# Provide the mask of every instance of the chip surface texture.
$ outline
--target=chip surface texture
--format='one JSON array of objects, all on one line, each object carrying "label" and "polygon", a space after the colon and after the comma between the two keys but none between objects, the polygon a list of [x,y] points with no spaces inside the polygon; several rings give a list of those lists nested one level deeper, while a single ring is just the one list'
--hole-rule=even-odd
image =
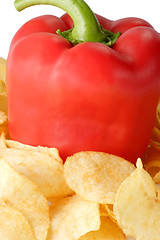
[{"label": "chip surface texture", "polygon": [[113,204],[114,202],[117,191],[120,185],[135,169],[134,165],[124,159],[110,154],[99,152],[93,152],[90,151],[86,152],[81,152],[77,153],[70,157],[68,157],[64,165],[64,173],[66,181],[68,185],[76,194],[80,196],[86,200],[91,200],[103,204]]},{"label": "chip surface texture", "polygon": [[143,168],[142,163],[139,158],[137,161],[137,168],[121,185],[117,193],[114,205],[114,212],[117,219],[119,225],[127,236],[131,236],[136,240],[156,240],[160,239],[160,199],[157,193],[157,189],[155,184],[151,177]]}]

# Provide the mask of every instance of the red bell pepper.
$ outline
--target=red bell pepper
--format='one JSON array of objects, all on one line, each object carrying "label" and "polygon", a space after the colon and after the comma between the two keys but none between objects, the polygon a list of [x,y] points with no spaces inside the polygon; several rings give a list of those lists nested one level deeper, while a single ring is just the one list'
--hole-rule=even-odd
[{"label": "red bell pepper", "polygon": [[7,81],[8,103],[9,129],[11,139],[35,146],[39,145],[58,148],[63,159],[72,154],[79,151],[90,150],[108,152],[125,158],[134,163],[137,158],[142,156],[148,144],[155,121],[157,103],[160,95],[160,36],[149,23],[141,19],[135,18],[129,18],[112,21],[97,15],[96,17],[86,3],[82,0],[15,0],[15,6],[19,11],[29,6],[39,4],[51,4],[65,10],[69,15],[65,15],[60,18],[53,16],[40,16],[29,21],[17,32],[11,44],[7,62]]}]

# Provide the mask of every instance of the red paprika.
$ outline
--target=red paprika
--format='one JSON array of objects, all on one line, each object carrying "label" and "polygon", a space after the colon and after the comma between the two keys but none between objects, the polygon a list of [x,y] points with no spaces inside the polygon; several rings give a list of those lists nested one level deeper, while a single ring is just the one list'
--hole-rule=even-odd
[{"label": "red paprika", "polygon": [[137,158],[142,156],[148,144],[155,121],[156,109],[160,93],[160,36],[149,23],[141,19],[135,18],[129,18],[112,21],[100,16],[95,16],[91,10],[83,0],[66,0],[62,1],[50,0],[16,0],[15,5],[18,11],[31,5],[40,4],[52,4],[65,10],[71,16],[65,15],[60,18],[53,16],[40,16],[29,21],[17,32],[11,44],[7,62],[7,81],[8,103],[9,129],[11,139],[35,146],[39,145],[58,148],[63,159],[76,152],[88,150],[108,152],[125,158],[134,163]]}]

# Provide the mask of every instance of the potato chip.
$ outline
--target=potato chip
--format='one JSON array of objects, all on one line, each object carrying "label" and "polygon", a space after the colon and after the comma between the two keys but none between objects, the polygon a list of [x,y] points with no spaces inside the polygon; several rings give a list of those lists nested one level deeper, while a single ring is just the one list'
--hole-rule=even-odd
[{"label": "potato chip", "polygon": [[0,148],[6,148],[6,146],[5,139],[6,141],[5,137],[5,133],[3,131],[0,136]]},{"label": "potato chip", "polygon": [[[148,146],[152,148],[160,151],[160,99],[157,107],[156,118],[156,122],[152,132],[152,135],[150,141],[150,146]],[[149,157],[147,153],[146,160],[149,162],[148,156]],[[159,154],[160,156],[160,153]]]},{"label": "potato chip", "polygon": [[156,184],[160,184],[160,171],[157,173],[156,174],[153,179]]},{"label": "potato chip", "polygon": [[125,178],[129,176],[131,172],[133,172],[135,168],[133,164],[119,157],[110,154],[99,152],[92,152],[81,152],[77,153],[70,157],[68,157],[64,165],[64,171],[66,180],[69,187],[78,195],[87,200],[95,201],[102,204],[113,204],[115,199],[116,193],[120,185],[124,180]]},{"label": "potato chip", "polygon": [[13,168],[2,158],[0,158],[0,204],[7,204],[15,208],[19,211],[24,215],[31,226],[34,232],[35,236],[37,240],[44,240],[46,237],[49,226],[49,213],[47,200],[44,197],[39,191],[34,183],[28,179],[24,176],[20,174]]},{"label": "potato chip", "polygon": [[160,201],[160,185],[156,184],[156,191],[157,197]]},{"label": "potato chip", "polygon": [[10,140],[6,140],[6,144],[8,148],[13,148],[25,150],[34,151],[39,152],[46,153],[61,163],[63,163],[62,159],[60,158],[58,150],[55,148],[51,148],[39,146],[36,147],[21,143],[17,141]]},{"label": "potato chip", "polygon": [[145,164],[145,170],[150,174],[153,179],[155,183],[159,184],[160,182],[160,151],[151,147],[150,147],[147,152],[147,154]]},{"label": "potato chip", "polygon": [[0,125],[1,127],[7,125],[8,119],[7,115],[2,111],[0,109]]},{"label": "potato chip", "polygon": [[101,217],[101,226],[99,230],[97,231],[93,231],[89,232],[83,236],[78,239],[81,240],[125,240],[126,238],[124,234],[120,228],[119,229],[118,225],[113,222],[112,221],[109,217]]},{"label": "potato chip", "polygon": [[143,161],[145,167],[148,163],[149,162],[155,160],[160,157],[160,151],[151,146],[147,146],[149,147],[147,148],[145,154],[143,156]]},{"label": "potato chip", "polygon": [[158,240],[160,235],[160,199],[157,198],[157,189],[155,184],[151,177],[143,168],[142,163],[140,159],[138,159],[137,164],[137,168],[121,185],[117,193],[114,205],[114,212],[119,225],[127,236],[130,236],[137,240]]},{"label": "potato chip", "polygon": [[7,114],[8,111],[7,106],[7,93],[5,92],[1,93],[0,94],[0,111],[1,111]]},{"label": "potato chip", "polygon": [[150,161],[148,163],[145,168],[145,169],[152,177],[155,181],[155,183],[160,183],[158,180],[159,179],[160,169],[160,155],[159,155],[156,160]]},{"label": "potato chip", "polygon": [[105,208],[108,215],[113,222],[117,224],[117,222],[115,214],[113,212],[113,204],[104,204],[104,208]]},{"label": "potato chip", "polygon": [[100,204],[100,216],[104,217],[102,216],[108,217],[115,223],[117,224],[117,221],[115,216],[113,212],[113,205],[111,204]]},{"label": "potato chip", "polygon": [[6,83],[6,64],[7,62],[4,58],[0,57],[0,80],[3,80],[4,83]]},{"label": "potato chip", "polygon": [[150,145],[152,148],[157,150],[160,151],[160,142],[158,141],[157,141],[150,139]]},{"label": "potato chip", "polygon": [[5,60],[2,58],[0,58],[0,135],[3,132],[5,132],[7,138],[9,137],[8,130],[8,116],[7,101],[6,84],[5,85],[6,77],[6,60]]},{"label": "potato chip", "polygon": [[[47,198],[49,205],[55,204],[64,198],[64,196],[59,196],[61,197],[49,197]],[[70,195],[71,196],[74,194]]]},{"label": "potato chip", "polygon": [[1,100],[0,103],[0,135],[1,135],[3,131],[6,135],[7,136],[8,136],[7,132],[9,131],[7,131],[8,127],[8,117],[5,111],[2,111],[1,108],[4,110],[3,106],[3,102],[1,107]]},{"label": "potato chip", "polygon": [[96,202],[87,201],[80,199],[78,196],[74,195],[72,197],[68,197],[61,200],[55,204],[52,205],[50,211],[51,224],[49,230],[47,240],[61,240],[59,239],[68,240],[74,240],[78,239],[83,235],[90,231],[97,230],[100,228],[100,221],[99,204],[95,203]]},{"label": "potato chip", "polygon": [[160,99],[157,106],[157,112],[160,113]]},{"label": "potato chip", "polygon": [[17,210],[10,206],[6,205],[1,205],[0,208],[0,239],[7,240],[12,240],[10,239],[17,240],[36,240],[34,233],[30,225],[24,215]]},{"label": "potato chip", "polygon": [[[33,149],[33,150],[29,150],[9,148],[0,148],[0,157],[2,157],[15,169],[20,173],[24,175],[31,180],[37,185],[39,189],[45,197],[52,197],[67,196],[71,194],[73,194],[73,192],[67,185],[64,177],[63,170],[63,163],[58,160],[50,155],[46,152],[38,151],[39,147],[38,149],[32,147],[28,147],[28,149]],[[35,149],[37,151],[33,151]],[[27,149],[27,147],[24,148]]]},{"label": "potato chip", "polygon": [[6,92],[6,86],[3,80],[0,79],[0,93],[2,93]]},{"label": "potato chip", "polygon": [[5,135],[5,139],[9,139],[9,134],[8,125],[4,125],[6,126],[0,126],[0,135],[3,133]]},{"label": "potato chip", "polygon": [[[160,98],[159,100],[156,111],[156,120],[155,127],[159,129],[160,129]],[[154,134],[154,130],[156,129],[153,129],[153,135],[150,137],[152,138]]]},{"label": "potato chip", "polygon": [[109,217],[109,215],[105,207],[104,208],[104,204],[100,204],[99,208],[100,210],[100,216],[103,217]]},{"label": "potato chip", "polygon": [[152,133],[152,137],[151,135],[152,140],[159,141],[160,141],[160,130],[156,127],[154,127]]}]

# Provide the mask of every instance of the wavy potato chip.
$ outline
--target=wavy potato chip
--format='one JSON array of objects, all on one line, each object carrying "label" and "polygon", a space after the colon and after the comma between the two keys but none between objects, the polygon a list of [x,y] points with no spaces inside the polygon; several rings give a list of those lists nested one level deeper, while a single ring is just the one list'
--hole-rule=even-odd
[{"label": "wavy potato chip", "polygon": [[67,185],[64,177],[63,170],[63,163],[56,159],[46,152],[39,151],[35,148],[36,149],[34,152],[32,147],[30,148],[29,146],[29,150],[9,148],[0,148],[0,157],[2,157],[15,169],[20,173],[24,175],[35,183],[44,196],[48,198],[48,197],[52,197],[67,196],[73,194],[73,192]]},{"label": "wavy potato chip", "polygon": [[77,153],[72,156],[67,158],[64,167],[64,172],[67,184],[75,193],[85,199],[97,202],[103,204],[113,204],[114,202],[117,191],[120,185],[124,180],[127,177],[133,172],[135,168],[134,165],[127,161],[122,158],[110,154],[99,152],[92,152],[81,152]]},{"label": "wavy potato chip", "polygon": [[63,163],[62,159],[60,158],[58,150],[55,148],[51,148],[39,146],[36,147],[21,143],[17,141],[11,140],[5,140],[6,146],[6,147],[11,148],[19,149],[38,152],[46,153],[50,155],[51,157],[55,159],[61,163]]},{"label": "wavy potato chip", "polygon": [[13,168],[2,158],[0,158],[0,204],[7,204],[15,208],[19,211],[24,215],[31,226],[34,232],[35,236],[37,240],[45,240],[49,226],[50,221],[49,220],[49,212],[47,200],[44,197],[39,191],[36,185],[31,181],[24,176],[19,173]]},{"label": "wavy potato chip", "polygon": [[109,217],[101,217],[101,225],[100,229],[96,231],[92,231],[79,238],[79,240],[125,240],[126,238],[124,234],[120,228],[119,229],[118,225],[113,222],[112,221]]},{"label": "wavy potato chip", "polygon": [[10,206],[6,205],[1,205],[0,208],[0,239],[7,240],[12,240],[10,239],[17,240],[36,240],[34,233],[30,225],[27,220],[21,212]]},{"label": "wavy potato chip", "polygon": [[160,199],[158,198],[157,189],[155,184],[151,177],[143,168],[140,158],[137,162],[137,168],[121,185],[117,193],[114,205],[114,213],[119,225],[127,236],[130,236],[137,240],[158,240],[160,235]]},{"label": "wavy potato chip", "polygon": [[100,227],[100,221],[99,204],[94,202],[82,200],[82,199],[75,195],[71,196],[73,197],[68,197],[63,199],[56,203],[51,206],[50,211],[51,224],[49,230],[47,240],[61,240],[59,239],[68,240],[76,240],[80,238],[80,237],[88,232],[95,230],[98,230]]}]

